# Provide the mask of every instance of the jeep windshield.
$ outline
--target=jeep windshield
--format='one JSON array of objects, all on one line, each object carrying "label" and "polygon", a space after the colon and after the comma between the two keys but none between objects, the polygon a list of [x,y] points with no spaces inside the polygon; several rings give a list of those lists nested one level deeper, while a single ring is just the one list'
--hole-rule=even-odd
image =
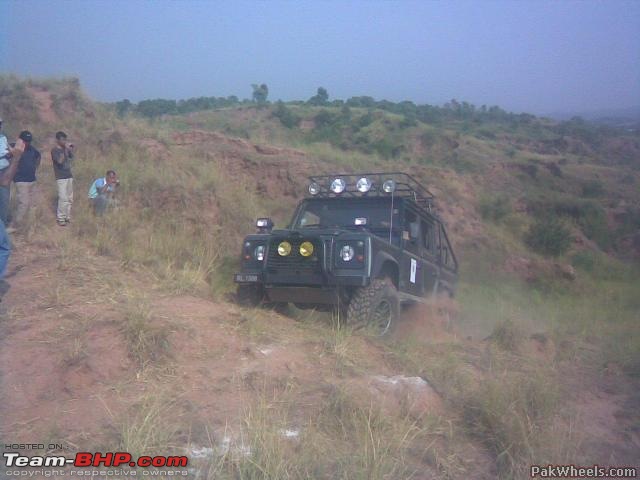
[{"label": "jeep windshield", "polygon": [[[324,199],[314,199],[306,200],[300,208],[292,225],[294,229],[307,228],[356,228],[355,219],[367,218],[365,228],[377,234],[388,234],[391,223],[391,198],[326,198]],[[398,210],[399,202],[395,202],[393,220],[394,227],[399,227],[399,222]]]}]

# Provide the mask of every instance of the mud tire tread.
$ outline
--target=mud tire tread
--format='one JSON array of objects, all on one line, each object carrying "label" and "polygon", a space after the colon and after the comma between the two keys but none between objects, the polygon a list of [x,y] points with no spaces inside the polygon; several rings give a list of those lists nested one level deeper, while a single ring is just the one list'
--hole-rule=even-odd
[{"label": "mud tire tread", "polygon": [[378,299],[382,297],[387,296],[391,300],[394,316],[389,330],[393,329],[398,318],[399,314],[399,301],[396,289],[392,282],[388,279],[375,279],[366,287],[358,288],[352,297],[347,308],[346,319],[346,324],[355,329],[366,327],[369,322]]}]

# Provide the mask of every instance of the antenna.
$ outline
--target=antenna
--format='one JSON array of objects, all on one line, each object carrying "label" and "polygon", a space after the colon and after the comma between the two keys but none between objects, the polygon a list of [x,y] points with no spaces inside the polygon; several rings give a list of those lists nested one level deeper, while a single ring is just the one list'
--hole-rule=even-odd
[{"label": "antenna", "polygon": [[394,191],[392,191],[391,194],[391,199],[390,220],[389,239],[389,243],[392,244],[392,236],[393,222],[394,202]]}]

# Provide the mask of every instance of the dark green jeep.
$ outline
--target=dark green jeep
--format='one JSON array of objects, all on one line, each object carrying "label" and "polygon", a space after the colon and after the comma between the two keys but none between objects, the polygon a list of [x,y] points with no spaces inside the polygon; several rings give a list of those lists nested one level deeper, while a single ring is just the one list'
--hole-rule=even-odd
[{"label": "dark green jeep", "polygon": [[367,326],[382,335],[390,331],[399,316],[402,303],[423,301],[428,297],[442,292],[451,296],[455,292],[458,264],[441,219],[434,212],[433,195],[412,177],[403,173],[374,173],[370,174],[347,174],[310,177],[309,197],[300,202],[287,229],[274,229],[270,219],[262,218],[257,221],[258,233],[246,237],[243,243],[240,273],[235,274],[234,280],[238,285],[238,300],[244,304],[269,304],[277,306],[293,303],[296,307],[338,311],[354,327]]}]

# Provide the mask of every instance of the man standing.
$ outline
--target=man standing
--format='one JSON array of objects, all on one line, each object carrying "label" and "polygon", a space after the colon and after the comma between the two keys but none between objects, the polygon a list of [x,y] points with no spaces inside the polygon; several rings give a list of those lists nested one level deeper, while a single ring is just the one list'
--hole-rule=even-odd
[{"label": "man standing", "polygon": [[20,133],[19,138],[25,143],[24,151],[20,157],[16,173],[13,180],[15,184],[17,201],[15,218],[15,222],[19,227],[23,225],[24,220],[32,204],[32,201],[36,179],[36,171],[40,165],[41,157],[40,152],[32,146],[32,133],[26,130]]},{"label": "man standing", "polygon": [[[6,136],[1,132],[2,126],[2,120],[0,117],[0,176],[8,167],[10,162],[9,161],[12,155]],[[0,220],[6,227],[8,224],[8,218],[10,198],[10,184],[6,186],[0,186]]]},{"label": "man standing", "polygon": [[[3,222],[0,222],[0,300],[9,289],[9,285],[4,278],[8,262],[11,252],[11,244],[10,239]],[[8,147],[8,151],[13,158],[8,167],[4,168],[0,173],[0,186],[8,188],[16,172],[18,164],[18,159],[24,151],[25,146],[22,139],[18,139],[14,147]]]},{"label": "man standing", "polygon": [[7,138],[2,132],[2,125],[3,121],[0,117],[0,170],[5,169],[9,164],[9,159],[11,155]]},{"label": "man standing", "polygon": [[64,132],[60,131],[56,133],[56,139],[57,145],[51,150],[51,154],[55,176],[57,184],[58,197],[57,214],[57,223],[61,226],[65,226],[71,221],[71,208],[73,201],[73,178],[71,170],[71,166],[74,156],[74,145],[67,142],[67,136]]},{"label": "man standing", "polygon": [[105,177],[96,179],[91,186],[88,195],[93,204],[95,214],[99,216],[103,214],[107,208],[114,205],[116,188],[119,184],[115,170],[108,170]]}]

